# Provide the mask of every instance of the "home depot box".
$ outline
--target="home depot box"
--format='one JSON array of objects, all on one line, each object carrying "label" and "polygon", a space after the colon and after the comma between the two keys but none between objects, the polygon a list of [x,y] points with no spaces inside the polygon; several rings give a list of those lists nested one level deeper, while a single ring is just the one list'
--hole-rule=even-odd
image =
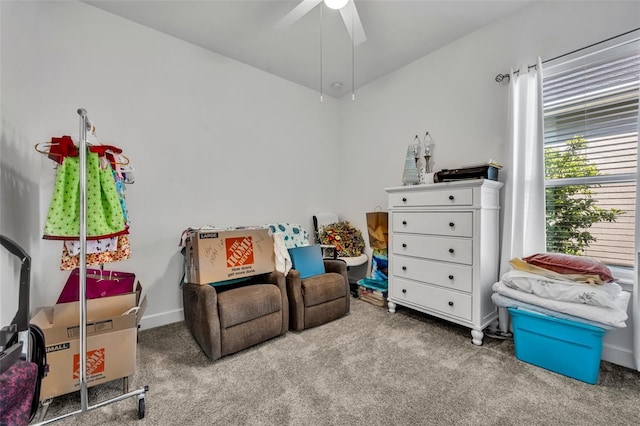
[{"label": "home depot box", "polygon": [[268,229],[262,228],[248,228],[246,229],[222,230],[211,229],[194,231],[187,237],[186,244],[187,279],[190,283],[205,284],[247,277],[264,273],[272,272],[275,268],[275,259],[273,241]]},{"label": "home depot box", "polygon": [[[87,346],[85,381],[89,387],[135,374],[136,360],[137,326],[146,305],[146,298],[140,300],[141,288],[139,282],[135,292],[113,296],[87,300],[87,324],[86,328]],[[71,302],[38,308],[31,320],[31,324],[39,326],[44,334],[49,372],[41,381],[40,401],[79,390],[80,361],[79,336],[79,302]]]}]

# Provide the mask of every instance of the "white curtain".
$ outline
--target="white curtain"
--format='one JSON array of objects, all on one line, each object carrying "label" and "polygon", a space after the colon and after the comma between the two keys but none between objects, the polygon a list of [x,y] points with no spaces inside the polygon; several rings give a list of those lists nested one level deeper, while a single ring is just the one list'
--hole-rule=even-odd
[{"label": "white curtain", "polygon": [[510,70],[509,103],[510,114],[509,121],[509,142],[505,172],[503,231],[501,254],[500,276],[510,270],[509,260],[515,257],[521,257],[546,251],[545,201],[544,188],[543,112],[542,93],[542,63],[538,57],[537,67],[527,70],[527,65],[521,65],[519,75]]},{"label": "white curtain", "polygon": [[[507,159],[504,172],[505,177],[503,227],[501,250],[500,276],[510,270],[509,260],[519,257],[546,251],[545,199],[544,192],[544,160],[543,139],[542,64],[539,57],[536,68],[528,69],[528,65],[521,65],[519,73],[510,72],[509,98],[509,126]],[[499,312],[499,327],[501,332],[508,333],[510,326],[508,309],[500,307]]]}]

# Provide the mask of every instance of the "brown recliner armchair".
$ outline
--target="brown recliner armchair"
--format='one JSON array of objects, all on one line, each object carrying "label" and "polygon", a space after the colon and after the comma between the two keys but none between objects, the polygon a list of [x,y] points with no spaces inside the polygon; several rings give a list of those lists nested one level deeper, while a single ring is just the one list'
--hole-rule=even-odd
[{"label": "brown recliner armchair", "polygon": [[215,287],[210,285],[202,285],[187,283],[183,284],[183,305],[186,325],[206,355],[212,360],[234,353],[287,332],[289,328],[289,307],[284,274],[275,272],[254,277],[247,281],[231,285]]},{"label": "brown recliner armchair", "polygon": [[290,309],[290,328],[298,331],[320,325],[337,319],[347,314],[350,309],[350,294],[346,263],[341,260],[324,259],[324,264],[326,273],[302,279],[298,270],[291,269],[286,278],[286,283]]}]

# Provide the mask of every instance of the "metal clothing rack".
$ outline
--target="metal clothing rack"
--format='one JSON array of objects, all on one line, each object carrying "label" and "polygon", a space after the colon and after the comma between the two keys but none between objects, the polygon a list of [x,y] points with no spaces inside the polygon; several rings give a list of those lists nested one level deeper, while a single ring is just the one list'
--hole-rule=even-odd
[{"label": "metal clothing rack", "polygon": [[86,360],[87,346],[86,324],[87,314],[86,287],[86,254],[87,227],[86,222],[86,166],[87,144],[87,131],[93,127],[85,109],[80,108],[76,111],[80,115],[79,134],[79,169],[80,177],[79,181],[80,203],[80,231],[79,236],[80,246],[79,269],[79,325],[80,369],[79,374],[81,405],[80,409],[49,420],[38,423],[36,425],[43,425],[51,423],[95,409],[136,396],[137,398],[138,419],[143,419],[145,412],[145,396],[149,389],[147,385],[131,392],[125,392],[121,395],[98,403],[92,406],[88,405],[88,389],[86,377],[87,358]]}]

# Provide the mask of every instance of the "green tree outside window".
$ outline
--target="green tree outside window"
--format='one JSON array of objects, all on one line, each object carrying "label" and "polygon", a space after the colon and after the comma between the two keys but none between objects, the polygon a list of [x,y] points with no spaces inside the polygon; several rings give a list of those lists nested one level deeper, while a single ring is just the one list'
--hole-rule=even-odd
[{"label": "green tree outside window", "polygon": [[[548,187],[545,192],[546,200],[546,217],[547,251],[578,255],[582,255],[585,248],[597,240],[589,231],[592,225],[599,222],[615,222],[616,218],[625,212],[618,209],[605,209],[598,207],[597,200],[593,198],[593,189],[600,185],[588,184]],[[583,177],[598,176],[600,172],[595,164],[590,163],[585,152],[587,145],[586,140],[579,135],[566,142],[566,147],[550,148],[545,148],[545,176],[547,180]]]}]

